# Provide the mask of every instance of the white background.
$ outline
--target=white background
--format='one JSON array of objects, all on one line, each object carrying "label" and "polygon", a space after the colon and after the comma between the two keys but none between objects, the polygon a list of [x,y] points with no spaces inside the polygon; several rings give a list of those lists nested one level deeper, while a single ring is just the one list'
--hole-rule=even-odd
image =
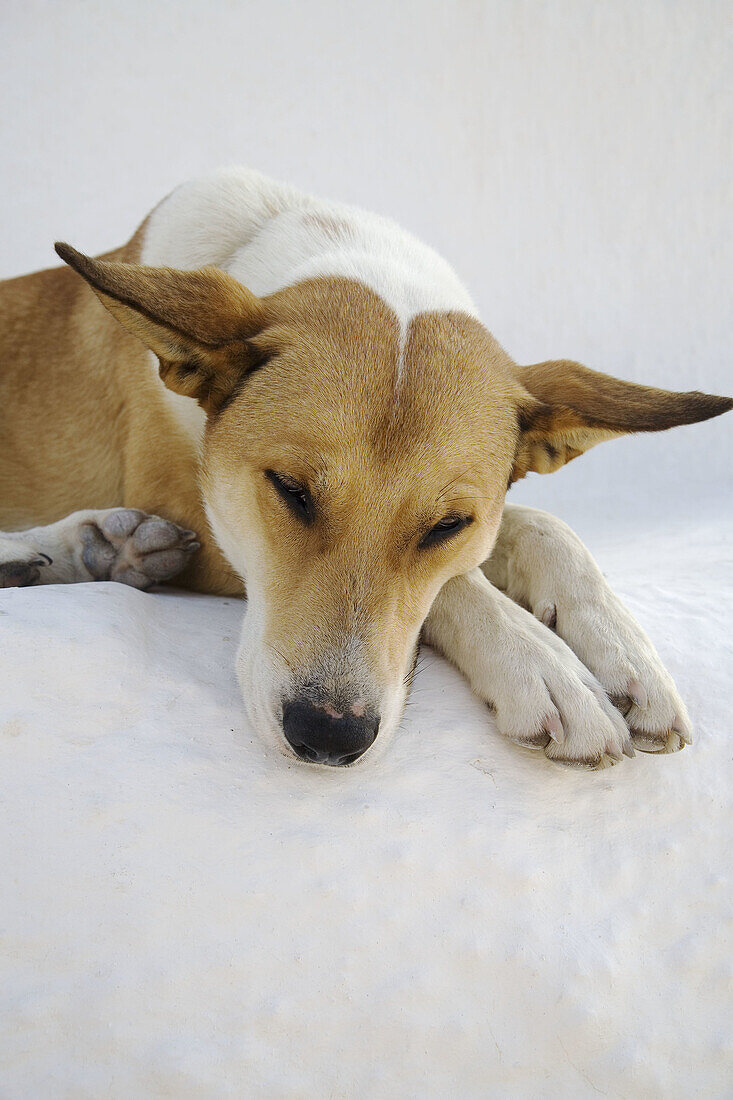
[{"label": "white background", "polygon": [[[3,229],[0,277],[54,264],[51,242],[59,236],[92,253],[122,243],[154,204],[180,181],[223,164],[244,163],[316,192],[390,214],[446,254],[470,287],[487,325],[520,363],[567,356],[621,377],[674,388],[730,393],[730,234],[731,38],[725,3],[714,0],[612,0],[393,2],[202,0],[3,0],[0,19],[0,197]],[[535,478],[514,490],[512,496],[556,510],[586,535],[592,528],[658,522],[677,530],[730,505],[731,473],[730,427],[725,419],[660,437],[618,441],[604,446],[550,478]]]}]

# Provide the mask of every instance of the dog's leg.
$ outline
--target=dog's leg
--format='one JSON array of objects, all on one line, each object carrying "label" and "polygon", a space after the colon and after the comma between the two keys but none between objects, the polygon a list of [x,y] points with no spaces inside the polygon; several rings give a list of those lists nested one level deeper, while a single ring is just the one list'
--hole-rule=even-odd
[{"label": "dog's leg", "polygon": [[506,505],[494,553],[481,568],[491,582],[531,612],[561,637],[594,675],[624,714],[636,746],[645,751],[674,752],[690,741],[691,728],[686,709],[650,640],[609,586],[588,550],[564,522],[546,513],[522,506]]},{"label": "dog's leg", "polygon": [[129,507],[75,512],[57,523],[18,532],[0,533],[0,588],[50,583],[68,583],[97,580],[113,580],[141,589],[171,579],[181,571],[199,545],[194,532],[186,530],[167,520]]},{"label": "dog's leg", "polygon": [[478,696],[494,707],[499,732],[524,746],[542,749],[549,758],[560,762],[595,768],[633,753],[629,732],[623,719],[608,698],[602,686],[563,641],[491,584],[479,568],[449,581],[438,595],[425,622],[424,637],[462,671]]}]

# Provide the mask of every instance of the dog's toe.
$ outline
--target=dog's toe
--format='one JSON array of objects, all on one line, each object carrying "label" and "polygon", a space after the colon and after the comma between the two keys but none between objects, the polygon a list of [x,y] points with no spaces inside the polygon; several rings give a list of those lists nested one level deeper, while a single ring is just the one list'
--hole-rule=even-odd
[{"label": "dog's toe", "polygon": [[650,642],[624,609],[610,605],[602,599],[598,603],[581,601],[565,612],[563,623],[564,636],[595,676],[625,721],[630,738],[623,751],[628,755],[637,749],[643,752],[663,754],[676,752],[691,741],[691,728],[685,707],[670,676]]},{"label": "dog's toe", "polygon": [[82,546],[82,561],[94,580],[105,580],[109,578],[118,554],[118,548],[107,539],[98,525],[92,521],[82,524],[80,531]]},{"label": "dog's toe", "polygon": [[148,518],[145,513],[138,509],[124,508],[114,510],[103,517],[99,525],[102,532],[109,540],[120,543],[132,535],[141,524]]},{"label": "dog's toe", "polygon": [[134,568],[120,568],[113,579],[118,583],[122,583],[139,590],[144,591],[151,587],[152,582],[149,576]]},{"label": "dog's toe", "polygon": [[168,550],[178,546],[187,532],[170,521],[153,516],[147,516],[137,527],[132,535],[133,548],[141,554],[150,554],[154,552]]},{"label": "dog's toe", "polygon": [[150,552],[141,557],[139,568],[151,581],[158,582],[168,579],[178,574],[184,567],[187,561],[187,557],[194,547],[190,542],[187,546],[183,546]]},{"label": "dog's toe", "polygon": [[665,683],[657,684],[650,681],[652,686],[650,691],[639,681],[631,681],[628,686],[624,703],[621,707],[635,747],[643,752],[666,754],[678,752],[692,741],[691,726],[682,703],[673,687]]}]

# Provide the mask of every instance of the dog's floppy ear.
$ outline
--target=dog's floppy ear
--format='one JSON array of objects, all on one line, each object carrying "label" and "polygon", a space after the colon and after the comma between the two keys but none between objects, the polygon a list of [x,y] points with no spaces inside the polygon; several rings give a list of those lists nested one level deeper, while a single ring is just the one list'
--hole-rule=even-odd
[{"label": "dog's floppy ear", "polygon": [[526,393],[519,406],[519,438],[511,481],[519,480],[529,472],[550,473],[598,443],[627,433],[659,431],[675,426],[699,422],[721,414],[733,407],[733,399],[694,392],[673,392],[623,381],[564,359],[516,368],[515,373]]},{"label": "dog's floppy ear", "polygon": [[208,413],[215,413],[256,361],[258,353],[247,341],[263,327],[262,301],[222,270],[212,267],[189,271],[116,262],[89,258],[67,244],[56,243],[57,255],[83,277],[112,315],[158,356],[162,381],[175,392],[196,398]]}]

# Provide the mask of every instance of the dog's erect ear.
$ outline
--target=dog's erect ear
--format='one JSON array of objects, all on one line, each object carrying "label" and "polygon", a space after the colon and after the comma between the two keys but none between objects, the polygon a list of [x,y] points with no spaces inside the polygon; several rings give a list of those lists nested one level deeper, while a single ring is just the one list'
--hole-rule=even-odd
[{"label": "dog's erect ear", "polygon": [[259,332],[264,321],[262,301],[222,270],[212,267],[191,271],[137,265],[89,258],[67,244],[56,243],[56,253],[84,278],[112,315],[158,356],[162,381],[175,392],[196,398],[208,413],[215,413],[258,359],[258,352],[247,341]]},{"label": "dog's erect ear", "polygon": [[627,433],[660,431],[675,426],[703,421],[733,408],[733,399],[694,392],[674,392],[622,381],[567,360],[559,360],[515,368],[515,374],[527,393],[519,408],[519,439],[511,481],[518,480],[531,471],[545,473],[553,471],[598,443]]}]

